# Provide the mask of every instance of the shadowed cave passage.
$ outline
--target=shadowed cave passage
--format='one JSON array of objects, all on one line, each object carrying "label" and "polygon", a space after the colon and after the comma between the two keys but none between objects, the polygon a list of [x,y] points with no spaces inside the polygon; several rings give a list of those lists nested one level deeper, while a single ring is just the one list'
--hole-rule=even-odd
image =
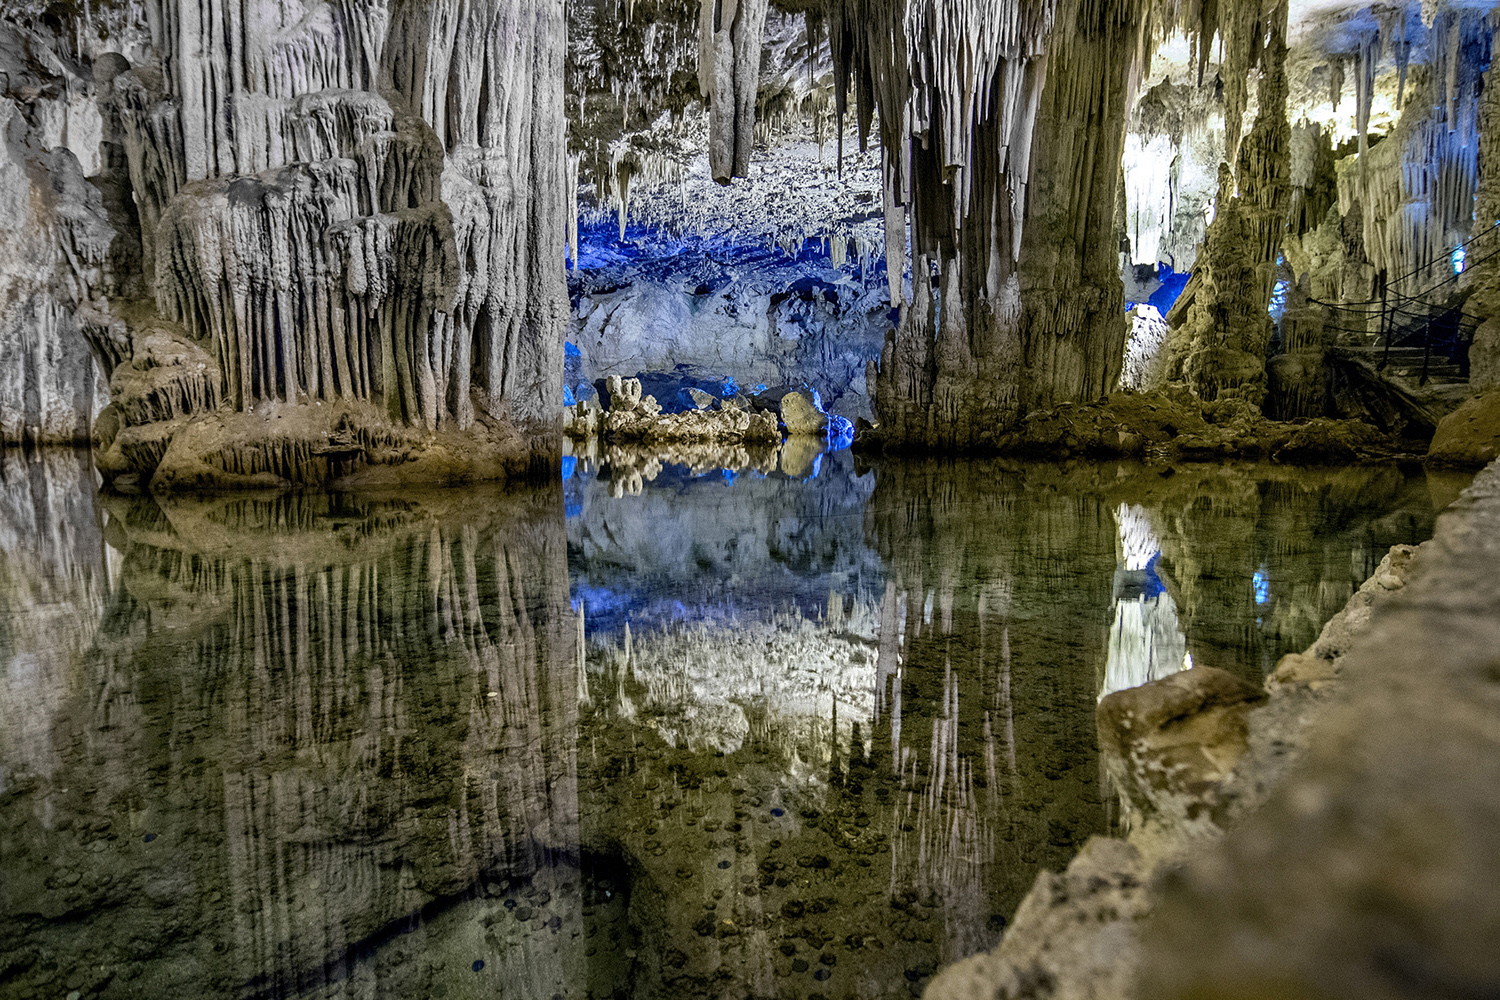
[{"label": "shadowed cave passage", "polygon": [[619,495],[585,463],[575,476],[580,511],[567,518],[560,483],[517,490],[263,495],[163,501],[96,494],[86,454],[5,460],[0,799],[5,831],[3,983],[18,996],[71,980],[87,995],[404,996],[436,990],[522,996],[715,996],[726,988],[770,996],[904,997],[946,963],[994,945],[1040,868],[1061,869],[1087,836],[1117,828],[1117,799],[1099,764],[1093,705],[1104,692],[1182,666],[1182,654],[1254,679],[1311,638],[1391,542],[1424,537],[1450,483],[1391,467],[1311,473],[1266,465],[1163,476],[1134,466],[893,465],[859,473],[841,452],[814,477],[680,470]]}]

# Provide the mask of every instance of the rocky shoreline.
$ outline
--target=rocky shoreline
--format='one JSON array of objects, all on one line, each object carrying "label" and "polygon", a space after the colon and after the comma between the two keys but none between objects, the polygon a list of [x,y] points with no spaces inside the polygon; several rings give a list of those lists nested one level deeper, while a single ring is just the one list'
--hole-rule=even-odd
[{"label": "rocky shoreline", "polygon": [[[1313,745],[1329,741],[1336,707],[1349,701],[1348,687],[1369,686],[1363,662],[1381,654],[1368,641],[1374,620],[1386,620],[1410,581],[1441,573],[1443,536],[1455,533],[1473,513],[1452,512],[1440,521],[1439,540],[1391,549],[1378,568],[1304,652],[1284,655],[1262,690],[1206,665],[1102,698],[1097,712],[1102,761],[1121,799],[1124,836],[1091,838],[1063,873],[1043,872],[1022,902],[1000,946],[942,970],[924,995],[931,1000],[1193,996],[1225,996],[1229,993],[1161,992],[1163,982],[1179,987],[1192,979],[1167,968],[1183,947],[1183,884],[1192,868],[1210,868],[1227,835],[1258,815],[1289,786]],[[1500,469],[1492,466],[1465,496],[1470,507],[1482,497],[1490,520],[1500,517]],[[1430,599],[1427,588],[1406,596],[1406,604]],[[1354,649],[1364,653],[1355,669],[1344,669]]]}]

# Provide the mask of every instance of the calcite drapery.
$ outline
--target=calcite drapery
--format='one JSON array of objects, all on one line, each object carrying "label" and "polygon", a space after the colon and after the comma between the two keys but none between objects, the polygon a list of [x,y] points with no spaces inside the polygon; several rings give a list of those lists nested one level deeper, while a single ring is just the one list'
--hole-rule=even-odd
[{"label": "calcite drapery", "polygon": [[1118,165],[1130,95],[1147,48],[1146,4],[1012,0],[995,9],[979,4],[848,0],[831,11],[830,27],[842,112],[854,90],[862,142],[878,108],[887,179],[888,253],[893,273],[899,271],[901,217],[910,218],[914,298],[902,304],[901,321],[882,355],[875,396],[886,440],[896,446],[986,447],[1031,404],[1100,396],[1117,378],[1124,340],[1113,224]]},{"label": "calcite drapery", "polygon": [[145,7],[158,64],[139,67],[115,87],[159,310],[206,344],[221,373],[221,396],[234,408],[326,402],[381,406],[394,426],[466,431],[480,413],[517,427],[536,451],[555,451],[560,441],[562,335],[566,306],[562,253],[566,238],[569,171],[563,137],[562,73],[565,39],[561,0],[342,0],[332,3],[181,3],[152,0]]}]

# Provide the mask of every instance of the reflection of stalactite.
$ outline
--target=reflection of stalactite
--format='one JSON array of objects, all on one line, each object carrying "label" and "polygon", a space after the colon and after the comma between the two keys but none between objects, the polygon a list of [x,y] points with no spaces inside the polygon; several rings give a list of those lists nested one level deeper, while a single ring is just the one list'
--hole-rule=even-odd
[{"label": "reflection of stalactite", "polygon": [[[464,891],[497,867],[522,877],[556,851],[576,853],[574,622],[568,612],[561,509],[548,498],[502,497],[507,513],[476,521],[411,502],[377,504],[295,494],[268,502],[253,498],[173,505],[163,510],[144,500],[115,506],[126,553],[120,585],[94,654],[81,662],[104,692],[74,712],[104,765],[90,774],[97,809],[140,815],[181,854],[111,858],[117,892],[78,919],[130,922],[160,864],[179,860],[202,892],[185,891],[174,905],[190,936],[175,931],[152,944],[162,995],[217,995],[253,981],[271,993],[295,992],[334,973],[323,964],[433,902]],[[182,949],[218,956],[207,964],[175,962]],[[64,768],[86,767],[88,758],[73,758]]]},{"label": "reflection of stalactite", "polygon": [[87,452],[47,451],[31,454],[0,450],[0,794],[16,782],[50,774],[60,764],[51,730],[72,686],[71,665],[92,644],[115,570],[103,540],[92,469]]},{"label": "reflection of stalactite", "polygon": [[[1068,601],[1064,619],[1097,614],[1076,583],[1076,554],[1100,551],[1098,511],[1032,501],[987,478],[977,483],[941,465],[881,470],[866,522],[906,599],[906,626],[900,649],[900,670],[888,711],[877,721],[871,740],[903,791],[890,806],[891,890],[896,899],[939,894],[950,912],[975,911],[1008,890],[1007,873],[1029,872],[1050,853],[1103,826],[1103,803],[1097,802],[1091,761],[1093,691],[1061,663],[1071,658],[1035,619],[1015,612],[1036,602]],[[975,929],[950,928],[961,938]],[[1057,556],[1071,553],[1066,571]],[[1102,585],[1093,599],[1106,600]]]}]

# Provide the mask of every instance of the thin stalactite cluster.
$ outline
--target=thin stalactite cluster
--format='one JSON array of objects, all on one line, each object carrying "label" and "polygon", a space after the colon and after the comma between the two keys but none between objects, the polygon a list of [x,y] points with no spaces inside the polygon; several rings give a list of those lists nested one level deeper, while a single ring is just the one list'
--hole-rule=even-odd
[{"label": "thin stalactite cluster", "polygon": [[[146,272],[160,316],[208,353],[217,383],[204,403],[250,414],[258,408],[328,404],[398,429],[494,434],[494,426],[513,427],[534,449],[555,450],[560,440],[562,330],[567,302],[559,253],[568,229],[566,188],[571,176],[563,142],[562,73],[566,42],[562,3],[486,0],[345,0],[309,7],[151,1],[144,8],[153,59],[118,75],[111,88],[139,216]],[[139,427],[139,406],[122,412],[128,445],[147,461],[168,456],[172,432]],[[297,450],[319,452],[317,419],[280,461],[267,449],[268,471],[299,479],[306,473]],[[109,471],[151,473],[154,466],[106,461]]]}]

